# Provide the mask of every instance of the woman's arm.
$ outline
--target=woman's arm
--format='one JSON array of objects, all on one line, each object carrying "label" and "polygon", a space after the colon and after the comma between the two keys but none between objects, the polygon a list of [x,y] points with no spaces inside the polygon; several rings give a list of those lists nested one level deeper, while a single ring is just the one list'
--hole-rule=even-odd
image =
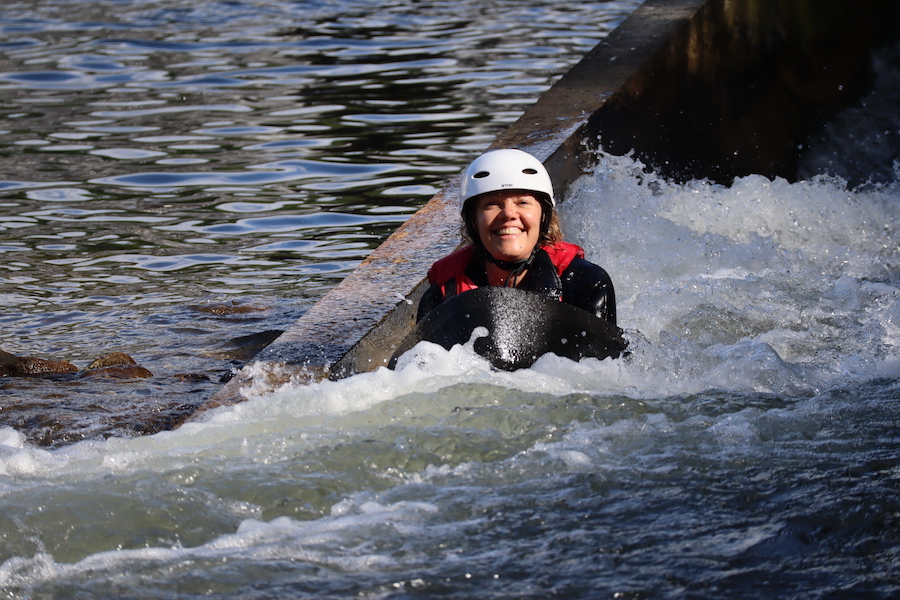
[{"label": "woman's arm", "polygon": [[603,268],[584,259],[576,258],[562,275],[563,301],[593,313],[610,324],[616,325],[616,306],[614,289],[611,278]]}]

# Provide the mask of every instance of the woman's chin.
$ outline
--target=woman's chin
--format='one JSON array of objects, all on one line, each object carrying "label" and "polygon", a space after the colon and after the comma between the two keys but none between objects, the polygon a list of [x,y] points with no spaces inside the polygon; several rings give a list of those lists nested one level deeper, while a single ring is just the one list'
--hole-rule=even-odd
[{"label": "woman's chin", "polygon": [[531,255],[533,244],[529,244],[527,240],[510,237],[509,239],[495,238],[489,241],[494,243],[485,244],[485,248],[495,259],[508,262],[514,262],[528,259]]}]

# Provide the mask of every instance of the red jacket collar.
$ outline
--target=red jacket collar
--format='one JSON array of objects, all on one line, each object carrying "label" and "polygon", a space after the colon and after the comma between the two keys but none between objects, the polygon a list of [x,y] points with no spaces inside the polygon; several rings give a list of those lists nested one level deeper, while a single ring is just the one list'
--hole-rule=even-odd
[{"label": "red jacket collar", "polygon": [[[465,269],[472,259],[475,252],[475,246],[468,245],[439,260],[434,263],[428,273],[428,277],[431,284],[444,288],[451,279],[456,279],[456,289],[452,293],[458,293],[477,287],[464,274]],[[558,243],[542,247],[556,267],[560,277],[575,258],[584,258],[584,251],[580,246],[566,242],[558,242]],[[453,294],[447,294],[448,290],[443,290],[445,297]]]}]

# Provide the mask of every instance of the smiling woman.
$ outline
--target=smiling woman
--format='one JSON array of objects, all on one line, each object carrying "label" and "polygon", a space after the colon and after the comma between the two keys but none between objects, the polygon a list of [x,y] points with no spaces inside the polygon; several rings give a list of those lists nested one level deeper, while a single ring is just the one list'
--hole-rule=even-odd
[{"label": "smiling woman", "polygon": [[462,178],[459,200],[464,232],[470,244],[435,263],[429,271],[430,286],[420,302],[418,320],[449,298],[480,287],[509,287],[539,293],[586,310],[612,325],[616,324],[615,294],[611,278],[603,268],[586,260],[580,246],[563,241],[557,218],[552,182],[543,164],[532,155],[517,149],[501,149],[485,153],[470,164]]}]

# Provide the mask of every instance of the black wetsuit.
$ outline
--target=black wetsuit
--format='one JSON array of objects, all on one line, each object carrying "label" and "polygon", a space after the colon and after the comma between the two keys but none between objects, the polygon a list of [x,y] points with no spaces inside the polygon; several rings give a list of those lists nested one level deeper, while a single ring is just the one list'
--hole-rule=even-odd
[{"label": "black wetsuit", "polygon": [[[561,276],[546,251],[540,249],[536,253],[522,280],[516,287],[519,289],[542,293],[588,311],[611,324],[616,325],[616,306],[613,284],[607,272],[601,267],[583,258],[574,258]],[[421,320],[425,315],[446,299],[438,285],[432,285],[424,294],[418,308],[417,322]],[[465,275],[480,287],[489,286],[483,260],[477,254],[465,268]],[[450,285],[448,289],[455,289],[455,285]]]}]

